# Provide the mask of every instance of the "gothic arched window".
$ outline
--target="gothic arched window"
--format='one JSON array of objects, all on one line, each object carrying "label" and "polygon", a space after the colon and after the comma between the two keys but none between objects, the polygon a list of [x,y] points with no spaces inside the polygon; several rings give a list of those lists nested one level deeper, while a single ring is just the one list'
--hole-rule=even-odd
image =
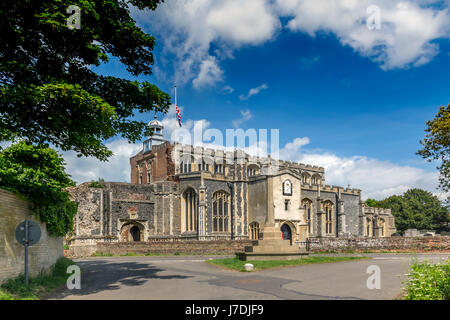
[{"label": "gothic arched window", "polygon": [[312,201],[308,199],[304,199],[302,202],[303,207],[305,211],[306,220],[308,231],[308,235],[310,235],[313,233],[312,226],[312,219],[313,221],[312,212]]},{"label": "gothic arched window", "polygon": [[185,191],[183,195],[184,207],[184,226],[185,231],[196,231],[197,229],[197,196],[195,192],[192,188],[189,188],[189,189]]},{"label": "gothic arched window", "polygon": [[325,221],[326,227],[325,225],[326,230],[326,234],[332,234],[333,232],[333,205],[330,201],[326,201],[324,204],[325,217]]},{"label": "gothic arched window", "polygon": [[213,232],[228,232],[229,212],[229,195],[223,191],[219,191],[213,194]]},{"label": "gothic arched window", "polygon": [[385,223],[384,219],[380,219],[380,236],[383,237],[385,236]]},{"label": "gothic arched window", "polygon": [[367,218],[366,221],[366,236],[369,237],[371,236],[372,232],[371,233],[372,229],[372,220],[369,218]]}]

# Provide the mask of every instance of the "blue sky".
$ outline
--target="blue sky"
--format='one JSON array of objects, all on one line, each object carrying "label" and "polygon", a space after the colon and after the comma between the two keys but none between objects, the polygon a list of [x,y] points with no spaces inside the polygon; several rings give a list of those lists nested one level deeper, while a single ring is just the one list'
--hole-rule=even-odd
[{"label": "blue sky", "polygon": [[[178,101],[182,109],[183,122],[189,127],[192,121],[203,120],[208,127],[223,130],[230,128],[280,129],[281,156],[293,160],[326,166],[328,183],[367,189],[363,196],[379,198],[402,192],[411,187],[421,187],[435,192],[437,179],[436,164],[429,164],[414,153],[420,148],[419,140],[424,136],[425,122],[433,118],[439,106],[450,103],[450,57],[448,1],[375,1],[381,11],[381,30],[369,30],[364,22],[368,16],[366,9],[374,1],[275,0],[249,0],[244,3],[235,0],[168,0],[154,12],[132,10],[133,16],[144,30],[156,37],[155,63],[153,76],[137,78],[152,82],[173,96],[173,84],[178,86]],[[120,167],[113,176],[104,167],[85,171],[95,165],[93,159],[75,160],[68,152],[65,159],[74,167],[72,175],[79,181],[100,176],[119,181],[127,180],[128,162],[121,166],[128,153],[136,152],[140,146],[124,147],[124,141],[110,141],[112,147],[121,149],[111,163]],[[96,69],[102,73],[133,79],[116,60]],[[177,127],[173,116],[159,115],[170,131]],[[154,116],[148,113],[138,119],[150,120]]]}]

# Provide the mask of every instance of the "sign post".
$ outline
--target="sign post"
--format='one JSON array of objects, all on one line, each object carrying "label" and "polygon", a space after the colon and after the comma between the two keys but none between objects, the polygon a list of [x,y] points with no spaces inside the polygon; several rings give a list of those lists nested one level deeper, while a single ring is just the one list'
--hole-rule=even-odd
[{"label": "sign post", "polygon": [[16,239],[19,243],[23,245],[25,249],[25,282],[27,286],[29,283],[29,270],[28,263],[29,265],[28,252],[29,247],[39,242],[41,235],[41,231],[39,226],[35,221],[25,220],[18,225],[16,229]]}]

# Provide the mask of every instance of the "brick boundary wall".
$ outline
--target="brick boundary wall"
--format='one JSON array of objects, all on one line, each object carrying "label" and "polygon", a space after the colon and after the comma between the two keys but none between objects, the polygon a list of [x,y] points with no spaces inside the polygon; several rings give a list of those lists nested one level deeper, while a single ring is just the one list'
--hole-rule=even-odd
[{"label": "brick boundary wall", "polygon": [[421,252],[431,251],[450,252],[450,236],[437,236],[435,237],[399,237],[377,238],[310,238],[309,244],[310,252],[336,251],[339,252],[348,250],[361,251],[378,251],[400,251],[404,250]]},{"label": "brick boundary wall", "polygon": [[46,225],[37,221],[34,216],[34,212],[30,208],[30,203],[25,200],[21,199],[15,194],[6,190],[0,189],[0,283],[9,278],[12,278],[24,273],[24,247],[16,241],[15,232],[17,225],[24,220],[31,220],[36,222],[40,225],[41,231],[41,239],[37,244],[29,248],[29,265],[30,275],[34,276],[43,271],[49,271],[50,267],[54,264],[59,257],[63,256],[63,238],[50,237],[47,231]]},{"label": "brick boundary wall", "polygon": [[248,240],[237,240],[233,241],[229,240],[209,241],[198,241],[180,241],[164,242],[156,241],[132,243],[125,242],[111,243],[97,243],[96,248],[96,254],[109,254],[120,255],[129,253],[144,254],[172,254],[176,253],[185,254],[228,254],[232,255],[238,251],[243,252],[245,246],[249,246],[252,242]]}]

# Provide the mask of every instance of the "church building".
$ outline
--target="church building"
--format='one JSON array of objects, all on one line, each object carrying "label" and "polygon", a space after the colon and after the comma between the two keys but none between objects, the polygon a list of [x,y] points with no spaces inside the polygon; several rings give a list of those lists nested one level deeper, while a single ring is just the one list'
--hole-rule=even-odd
[{"label": "church building", "polygon": [[100,241],[148,241],[154,239],[236,240],[261,239],[265,225],[276,226],[281,232],[282,238],[294,245],[313,237],[389,237],[396,231],[394,218],[389,209],[372,208],[365,205],[361,198],[361,190],[357,189],[326,185],[325,169],[321,167],[286,161],[251,156],[240,150],[229,152],[172,143],[163,138],[163,124],[155,118],[149,124],[155,134],[143,142],[142,150],[130,159],[131,183],[103,183],[103,188],[91,188],[87,182],[69,190],[73,199],[80,203],[75,222],[73,241],[93,243]]}]

